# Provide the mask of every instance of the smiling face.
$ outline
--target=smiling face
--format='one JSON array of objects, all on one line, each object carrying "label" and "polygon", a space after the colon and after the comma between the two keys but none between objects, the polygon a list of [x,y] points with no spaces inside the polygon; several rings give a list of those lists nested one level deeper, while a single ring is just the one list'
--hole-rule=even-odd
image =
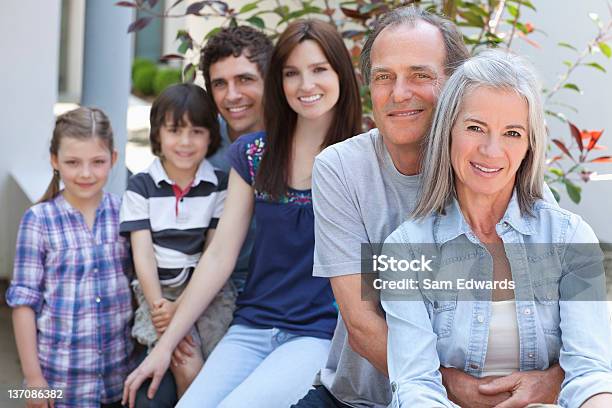
[{"label": "smiling face", "polygon": [[262,130],[263,126],[262,98],[263,94],[263,81],[256,64],[251,61],[243,54],[238,57],[230,56],[213,63],[210,67],[211,89],[212,95],[218,110],[228,123],[230,137],[233,141],[241,134]]},{"label": "smiling face", "polygon": [[333,115],[333,109],[338,101],[340,93],[339,77],[330,64],[320,46],[314,40],[304,40],[295,47],[285,62],[282,73],[283,77],[283,90],[288,103],[292,110],[296,112],[299,120],[308,119],[312,120],[319,119],[331,120]]},{"label": "smiling face", "polygon": [[406,25],[392,26],[384,29],[374,41],[371,53],[371,75],[370,86],[374,119],[390,152],[409,145],[415,145],[425,136],[429,129],[437,100],[438,93],[446,78],[444,74],[445,50],[442,34],[435,26],[419,20],[414,27]]},{"label": "smiling face", "polygon": [[179,124],[173,122],[171,113],[167,113],[165,122],[160,129],[160,144],[164,167],[170,178],[174,180],[179,174],[184,175],[186,174],[194,176],[200,164],[206,155],[210,141],[210,134],[208,129],[204,127],[193,126],[186,113]]},{"label": "smiling face", "polygon": [[485,87],[479,87],[467,91],[451,133],[451,162],[455,175],[455,187],[459,196],[504,194],[510,196],[514,187],[516,174],[529,147],[528,106],[527,101],[516,92]]},{"label": "smiling face", "polygon": [[116,152],[111,152],[105,142],[96,137],[81,139],[70,137],[63,137],[61,141],[56,155],[51,154],[51,164],[54,170],[58,171],[64,184],[64,196],[71,203],[81,203],[94,202],[100,199],[109,174],[116,159]]}]

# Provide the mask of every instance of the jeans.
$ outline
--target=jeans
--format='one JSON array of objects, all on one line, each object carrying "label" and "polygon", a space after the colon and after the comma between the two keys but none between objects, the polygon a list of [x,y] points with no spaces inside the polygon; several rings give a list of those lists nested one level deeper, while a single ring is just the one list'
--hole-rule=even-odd
[{"label": "jeans", "polygon": [[177,408],[195,407],[200,408],[238,408],[242,407],[257,408],[286,408],[298,401],[311,388],[315,375],[325,363],[329,352],[330,340],[292,334],[279,329],[261,329],[243,325],[233,325],[208,358],[199,374],[178,403]]},{"label": "jeans", "polygon": [[[147,396],[148,389],[151,383],[151,379],[147,379],[138,390],[135,402],[135,408],[173,408],[177,402],[177,391],[173,375],[169,369],[165,373],[163,377],[156,393],[153,399],[149,399]],[[147,351],[143,350],[138,359],[138,365],[146,358]]]},{"label": "jeans", "polygon": [[301,400],[299,400],[296,404],[291,406],[291,408],[349,408],[351,407],[337,400],[324,386],[320,385],[309,391]]}]

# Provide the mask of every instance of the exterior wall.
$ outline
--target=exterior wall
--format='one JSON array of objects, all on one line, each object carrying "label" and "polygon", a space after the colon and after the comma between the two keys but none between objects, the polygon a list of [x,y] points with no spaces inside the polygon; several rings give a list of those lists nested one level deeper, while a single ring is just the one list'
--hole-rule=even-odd
[{"label": "exterior wall", "polygon": [[[0,278],[11,277],[15,238],[19,220],[23,212],[44,190],[51,177],[47,148],[54,122],[53,106],[57,98],[58,64],[58,41],[60,33],[60,0],[8,0],[3,2],[0,18],[0,46],[2,50],[4,63],[0,65],[0,145],[0,226]],[[32,196],[27,196],[24,190]]]},{"label": "exterior wall", "polygon": [[116,6],[110,2],[90,1],[86,3],[83,67],[83,82],[81,102],[85,106],[94,106],[103,110],[110,119],[113,129],[115,148],[118,152],[118,159],[109,177],[106,190],[120,195],[125,189],[127,178],[127,172],[125,166],[125,149],[127,138],[127,123],[128,101],[130,93],[130,69],[132,41],[127,32],[127,28],[133,19],[133,10]]},{"label": "exterior wall", "polygon": [[84,35],[85,13],[85,2],[82,0],[66,0],[62,3],[68,7],[68,18],[66,22],[67,38],[67,43],[59,45],[64,48],[67,55],[66,84],[65,94],[59,94],[59,98],[71,102],[78,102],[81,97],[82,88],[83,68]]},{"label": "exterior wall", "polygon": [[[605,2],[598,0],[585,0],[578,2],[573,2],[571,7],[563,7],[557,2],[539,0],[533,2],[538,11],[536,19],[533,12],[525,11],[527,17],[548,35],[533,35],[541,45],[540,49],[532,47],[517,39],[520,52],[528,56],[538,70],[544,86],[549,88],[553,86],[559,74],[566,72],[562,60],[573,61],[577,54],[568,49],[556,46],[559,41],[569,42],[581,51],[596,34],[595,24],[589,19],[588,12],[596,12],[604,22],[612,18]],[[612,68],[612,61],[599,54],[588,58],[586,62],[596,61],[606,68],[607,74],[588,67],[579,67],[572,76],[570,82],[578,84],[584,95],[566,89],[559,92],[554,99],[574,106],[579,112],[564,111],[567,117],[581,129],[597,130],[606,129],[600,140],[604,146],[608,146],[607,150],[591,152],[595,158],[600,155],[612,155],[612,98],[612,83],[610,75]],[[579,214],[592,226],[601,241],[612,243],[612,215],[610,211],[612,200],[612,180],[605,181],[592,181],[583,185],[582,200],[578,205],[573,204],[566,194],[563,186],[557,186],[562,195],[561,206]],[[571,139],[568,126],[555,118],[547,117],[551,137],[561,139],[569,143]],[[601,174],[612,174],[612,163],[589,165],[590,169]]]}]

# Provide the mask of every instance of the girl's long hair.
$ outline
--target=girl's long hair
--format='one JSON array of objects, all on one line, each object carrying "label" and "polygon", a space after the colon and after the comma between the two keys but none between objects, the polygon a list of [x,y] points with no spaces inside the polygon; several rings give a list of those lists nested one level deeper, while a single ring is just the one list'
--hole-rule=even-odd
[{"label": "girl's long hair", "polygon": [[[102,140],[107,146],[110,152],[114,151],[113,133],[109,119],[103,111],[97,108],[80,107],[71,111],[65,113],[57,117],[49,149],[50,155],[57,157],[60,144],[63,139],[67,137],[83,140],[91,138],[97,138]],[[54,169],[51,181],[45,192],[38,202],[39,203],[51,200],[60,192],[60,175],[58,171]]]},{"label": "girl's long hair", "polygon": [[254,186],[258,191],[267,193],[275,200],[287,192],[292,147],[297,120],[297,113],[290,108],[283,90],[283,68],[291,53],[297,45],[306,40],[316,41],[339,78],[340,93],[332,121],[321,147],[321,149],[360,133],[361,129],[361,104],[358,85],[349,53],[341,37],[335,28],[329,24],[320,20],[307,20],[292,22],[281,35],[274,49],[265,79],[263,100],[264,106],[264,121],[267,134],[267,146],[259,167]]}]

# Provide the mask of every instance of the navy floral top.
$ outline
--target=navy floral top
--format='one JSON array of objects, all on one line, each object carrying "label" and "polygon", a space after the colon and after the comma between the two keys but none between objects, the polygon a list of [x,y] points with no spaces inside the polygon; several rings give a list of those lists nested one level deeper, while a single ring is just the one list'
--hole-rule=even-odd
[{"label": "navy floral top", "polygon": [[[262,328],[277,328],[299,335],[330,339],[335,328],[337,315],[333,295],[327,278],[312,277],[314,242],[314,219],[311,190],[290,189],[282,198],[273,201],[267,193],[255,191],[254,215],[256,228],[255,241],[249,264],[249,273],[243,293],[238,298],[233,323]],[[253,185],[260,161],[266,148],[266,132],[257,132],[242,136],[231,145],[227,155],[231,165],[248,184]]]}]

